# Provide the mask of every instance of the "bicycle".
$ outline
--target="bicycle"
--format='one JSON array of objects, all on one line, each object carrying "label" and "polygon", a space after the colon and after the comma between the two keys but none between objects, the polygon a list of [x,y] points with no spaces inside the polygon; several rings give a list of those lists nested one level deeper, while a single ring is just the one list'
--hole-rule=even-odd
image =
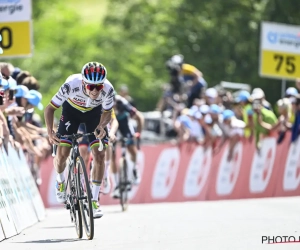
[{"label": "bicycle", "polygon": [[[86,137],[95,133],[88,133],[84,134],[78,133],[79,134],[67,135],[62,136],[66,138],[71,139],[72,143],[72,148],[69,159],[68,168],[69,170],[66,187],[66,194],[65,209],[70,210],[71,222],[74,222],[78,238],[82,238],[83,234],[83,230],[82,223],[84,224],[85,232],[88,240],[92,240],[94,236],[94,222],[92,204],[92,195],[89,183],[86,167],[82,158],[79,152],[79,145],[77,141],[80,138],[86,135]],[[57,147],[55,144],[52,156],[55,156]],[[60,138],[61,134],[57,134],[57,137]],[[84,181],[85,185],[82,185]]]},{"label": "bicycle", "polygon": [[[115,143],[113,143],[112,152],[113,155],[115,155],[115,150],[116,144],[117,142],[121,142],[121,157],[119,160],[119,170],[118,168],[119,174],[119,183],[118,183],[120,194],[120,203],[123,212],[127,210],[128,208],[128,192],[131,191],[132,182],[129,180],[128,175],[128,166],[126,156],[126,151],[127,149],[126,142],[130,139],[123,137],[121,139],[117,139]],[[140,149],[139,144],[139,140],[137,141],[138,149]]]}]

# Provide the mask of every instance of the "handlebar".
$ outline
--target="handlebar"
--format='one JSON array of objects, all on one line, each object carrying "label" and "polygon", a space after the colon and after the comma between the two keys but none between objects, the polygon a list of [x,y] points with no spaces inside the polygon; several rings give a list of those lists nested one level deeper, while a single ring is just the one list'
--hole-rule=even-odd
[{"label": "handlebar", "polygon": [[[91,133],[86,133],[84,134],[80,133],[69,135],[63,135],[63,136],[58,133],[56,133],[56,136],[60,139],[62,137],[70,139],[73,141],[74,140],[76,140],[84,136],[94,135],[95,133],[93,132]],[[55,157],[57,148],[57,146],[55,143],[53,146],[52,156]],[[99,138],[99,145],[100,143],[98,150],[101,151],[103,150],[103,144],[102,139],[100,140]],[[105,135],[109,138],[109,135],[107,134]],[[107,131],[105,132],[107,133]]]}]

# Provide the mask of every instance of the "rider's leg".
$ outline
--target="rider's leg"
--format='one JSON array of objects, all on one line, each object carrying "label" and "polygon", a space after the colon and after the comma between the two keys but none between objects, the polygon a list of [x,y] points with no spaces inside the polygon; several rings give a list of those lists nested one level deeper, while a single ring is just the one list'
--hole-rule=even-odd
[{"label": "rider's leg", "polygon": [[119,175],[116,162],[116,151],[111,149],[113,148],[112,147],[108,150],[111,150],[111,169],[113,177],[113,188],[112,197],[115,198],[120,198],[119,185],[118,187],[119,181]]},{"label": "rider's leg", "polygon": [[100,190],[100,185],[101,185],[104,174],[105,164],[104,162],[106,149],[101,150],[103,151],[98,151],[98,147],[96,146],[92,147],[91,148],[93,155],[93,167],[92,171],[93,171],[92,175],[93,179],[92,178],[93,189],[92,191],[93,195],[93,199],[94,201],[98,201],[98,197]]},{"label": "rider's leg", "polygon": [[109,176],[110,159],[111,155],[111,147],[109,146],[106,151],[105,158],[105,165],[104,178],[108,178]]},{"label": "rider's leg", "polygon": [[115,151],[112,150],[112,148],[110,149],[111,151],[111,165],[110,163],[112,173],[114,178],[113,177],[114,182],[114,186],[115,188],[118,184],[119,180],[117,168],[116,159],[116,155]]},{"label": "rider's leg", "polygon": [[65,188],[66,190],[65,183],[65,178],[64,171],[66,166],[66,162],[69,155],[70,151],[71,148],[66,146],[58,146],[57,149],[56,155],[54,159],[54,167],[56,171],[57,174],[56,179],[56,184],[55,188],[57,201],[62,204],[65,200]]},{"label": "rider's leg", "polygon": [[132,163],[133,161],[133,176],[134,178],[133,183],[136,185],[140,183],[140,178],[137,167],[137,155],[138,151],[136,145],[135,145],[131,143],[128,146],[127,144],[128,153],[129,151],[131,158]]},{"label": "rider's leg", "polygon": [[89,150],[88,145],[84,144],[79,144],[79,150],[80,154],[83,159],[84,163],[86,167],[86,169],[88,169],[88,165],[90,156],[90,154]]},{"label": "rider's leg", "polygon": [[[66,190],[64,182],[65,179],[64,172],[66,166],[66,162],[69,155],[71,146],[72,146],[72,142],[68,139],[67,139],[62,136],[60,139],[60,144],[57,148],[56,155],[54,159],[54,167],[56,170],[57,174],[55,191],[58,202],[64,202],[65,198],[65,190]],[[73,108],[69,103],[65,102],[63,105],[61,118],[60,119],[57,132],[61,135],[67,135],[77,133],[80,122],[77,118],[81,112]]]},{"label": "rider's leg", "polygon": [[[83,137],[79,139],[79,150],[80,154],[82,157],[84,161],[84,163],[87,169],[88,169],[88,165],[90,156],[90,152],[88,146],[89,148],[89,141],[87,136],[83,136]],[[83,134],[87,133],[86,127],[84,123],[81,123],[78,129],[78,133],[82,133]]]},{"label": "rider's leg", "polygon": [[64,171],[66,166],[66,162],[70,152],[71,148],[66,146],[58,146],[57,149],[56,155],[54,159],[54,167],[57,173],[57,181],[61,183],[62,182],[66,179],[65,178],[63,174]]},{"label": "rider's leg", "polygon": [[105,194],[109,193],[111,187],[110,183],[109,172],[110,163],[111,151],[111,147],[109,146],[106,151],[105,156],[105,167],[103,179],[103,188],[102,192]]},{"label": "rider's leg", "polygon": [[104,173],[105,166],[104,162],[105,158],[105,153],[106,149],[105,148],[101,151],[98,151],[99,143],[94,143],[91,147],[92,152],[93,156],[93,167],[92,172],[93,170],[92,177],[92,198],[93,212],[94,218],[101,218],[103,215],[102,210],[101,212],[100,206],[98,202],[99,201],[99,197],[100,189]]}]

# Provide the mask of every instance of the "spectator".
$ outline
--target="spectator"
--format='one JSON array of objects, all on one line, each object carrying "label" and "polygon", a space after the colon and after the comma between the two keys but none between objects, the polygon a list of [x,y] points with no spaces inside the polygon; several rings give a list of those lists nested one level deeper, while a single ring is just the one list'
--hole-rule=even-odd
[{"label": "spectator", "polygon": [[211,140],[211,145],[214,147],[216,147],[217,140],[221,138],[223,133],[220,127],[221,119],[220,120],[221,108],[216,104],[212,104],[211,106],[210,104],[210,109],[208,113],[205,118],[208,125],[210,127],[208,136],[212,141]]},{"label": "spectator", "polygon": [[291,142],[293,143],[297,141],[300,131],[300,96],[299,94],[295,97],[296,99],[296,101],[294,106],[294,110],[293,110],[295,114],[295,120],[292,126],[292,131]]},{"label": "spectator", "polygon": [[4,76],[8,77],[12,75],[14,71],[14,67],[11,63],[1,62],[0,63],[0,70],[3,76]]},{"label": "spectator", "polygon": [[233,111],[228,109],[227,109],[225,110],[224,110],[222,115],[223,119],[221,126],[223,133],[223,135],[222,140],[218,149],[217,152],[220,150],[226,141],[229,141],[229,151],[227,161],[231,161],[233,156],[234,148],[239,141],[243,138],[244,134],[244,129],[246,125],[245,122],[241,121],[242,120],[237,119]]},{"label": "spectator", "polygon": [[189,140],[190,136],[190,132],[192,128],[192,123],[190,109],[186,108],[184,108],[181,112],[179,117],[176,120],[174,124],[174,128],[178,135],[178,143],[181,144],[181,143]]},{"label": "spectator", "polygon": [[231,92],[227,91],[223,89],[220,89],[218,92],[218,96],[217,103],[221,108],[223,110],[227,109],[231,109],[233,105],[233,98]]},{"label": "spectator", "polygon": [[256,115],[253,111],[251,103],[252,99],[250,98],[250,94],[248,91],[242,90],[238,95],[238,96],[236,99],[236,103],[241,107],[242,117],[243,121],[245,122],[246,126],[244,130],[244,134],[245,138],[252,140],[252,139],[254,135],[254,120]]},{"label": "spectator", "polygon": [[265,95],[264,91],[260,88],[254,88],[251,95],[251,98],[254,99],[260,100],[264,108],[269,109],[267,110],[272,110],[272,107],[270,103],[265,99]]},{"label": "spectator", "polygon": [[288,98],[284,98],[277,101],[278,111],[280,116],[279,116],[277,124],[276,123],[273,127],[273,130],[278,130],[279,137],[278,138],[277,142],[278,144],[282,142],[285,137],[286,131],[291,128],[292,124],[291,125],[290,121],[292,114],[292,105],[289,99]]},{"label": "spectator", "polygon": [[215,104],[217,103],[218,93],[216,89],[214,88],[208,88],[207,90],[206,88],[205,95],[205,100],[207,105]]},{"label": "spectator", "polygon": [[277,122],[278,121],[276,115],[271,111],[263,107],[262,103],[260,99],[256,99],[258,100],[253,100],[253,102],[252,106],[254,111],[256,115],[254,123],[255,133],[256,145],[258,150],[260,149],[260,145],[259,143],[262,136],[266,136],[271,134],[270,133]]},{"label": "spectator", "polygon": [[287,88],[285,93],[285,97],[289,98],[294,97],[298,95],[298,91],[297,89],[293,87],[288,87],[290,88]]},{"label": "spectator", "polygon": [[27,76],[29,77],[24,78],[22,82],[21,81],[21,85],[27,86],[26,87],[30,90],[37,90],[41,87],[40,86],[38,82],[35,77],[31,76]]},{"label": "spectator", "polygon": [[15,81],[17,77],[17,76],[21,71],[21,69],[17,67],[15,67],[13,73],[12,72],[11,76]]},{"label": "spectator", "polygon": [[30,72],[26,71],[22,71],[18,73],[16,77],[17,85],[21,85],[24,79],[30,76],[31,76]]}]

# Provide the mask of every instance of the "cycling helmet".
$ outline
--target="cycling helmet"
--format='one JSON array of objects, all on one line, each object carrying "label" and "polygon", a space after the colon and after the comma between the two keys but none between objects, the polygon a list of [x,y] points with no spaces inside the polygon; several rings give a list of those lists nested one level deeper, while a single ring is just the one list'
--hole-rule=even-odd
[{"label": "cycling helmet", "polygon": [[176,65],[182,66],[182,65],[184,62],[184,56],[180,54],[178,54],[171,57],[171,62]]},{"label": "cycling helmet", "polygon": [[99,84],[104,83],[105,79],[106,81],[107,72],[106,68],[101,63],[95,62],[87,62],[83,67],[81,72],[83,79],[83,81],[89,84]]}]

